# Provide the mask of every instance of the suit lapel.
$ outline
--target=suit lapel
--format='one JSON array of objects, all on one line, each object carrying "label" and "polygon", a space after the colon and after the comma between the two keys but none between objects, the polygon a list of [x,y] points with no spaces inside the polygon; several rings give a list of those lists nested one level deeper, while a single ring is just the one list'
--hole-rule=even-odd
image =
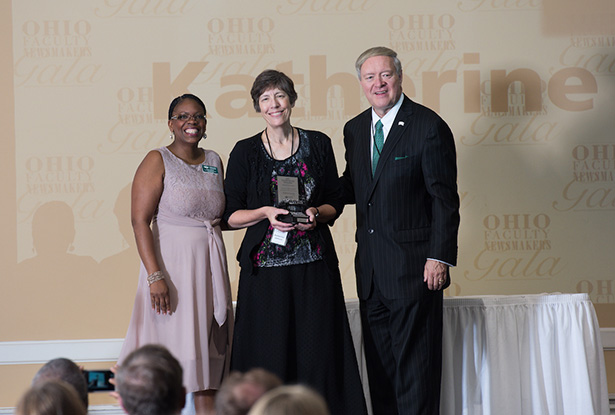
[{"label": "suit lapel", "polygon": [[357,136],[359,140],[357,144],[359,149],[358,154],[359,159],[357,165],[362,166],[368,166],[369,168],[364,169],[364,182],[366,186],[372,182],[371,167],[371,108],[369,111],[365,111],[364,115],[360,123]]},{"label": "suit lapel", "polygon": [[[404,95],[404,99],[386,139],[372,182],[370,192],[374,189],[381,175],[384,166],[390,158],[396,145],[403,136],[406,129],[409,128],[410,120],[413,110],[412,106],[413,104],[411,100]],[[369,160],[369,164],[371,167],[371,160]]]}]

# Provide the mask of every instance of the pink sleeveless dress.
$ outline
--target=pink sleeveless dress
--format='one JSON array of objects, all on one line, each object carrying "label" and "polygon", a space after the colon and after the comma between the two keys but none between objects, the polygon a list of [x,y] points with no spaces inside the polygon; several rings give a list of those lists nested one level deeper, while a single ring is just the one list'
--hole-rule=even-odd
[{"label": "pink sleeveless dress", "polygon": [[233,317],[225,250],[219,224],[225,205],[222,164],[219,155],[212,151],[205,149],[205,161],[198,165],[188,165],[164,147],[157,150],[161,153],[165,166],[164,188],[152,226],[159,264],[166,275],[172,307],[171,315],[156,314],[151,307],[149,289],[146,279],[147,272],[141,263],[137,293],[130,323],[118,362],[120,366],[127,355],[140,346],[152,343],[165,345],[181,364],[184,372],[184,385],[189,392],[219,388],[224,375],[228,373]]}]

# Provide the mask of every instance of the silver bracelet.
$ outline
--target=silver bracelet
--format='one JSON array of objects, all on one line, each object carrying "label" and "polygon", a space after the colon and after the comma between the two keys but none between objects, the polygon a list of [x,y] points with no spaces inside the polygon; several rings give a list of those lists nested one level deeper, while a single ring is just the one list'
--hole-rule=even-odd
[{"label": "silver bracelet", "polygon": [[156,271],[149,275],[148,274],[147,280],[148,286],[150,286],[157,281],[165,279],[165,277],[162,271]]}]

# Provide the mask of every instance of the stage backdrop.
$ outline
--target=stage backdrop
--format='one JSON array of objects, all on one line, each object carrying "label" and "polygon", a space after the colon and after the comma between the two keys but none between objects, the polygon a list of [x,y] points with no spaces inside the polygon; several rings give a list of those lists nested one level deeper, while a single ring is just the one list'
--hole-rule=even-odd
[{"label": "stage backdrop", "polygon": [[[123,338],[127,327],[135,292],[139,264],[129,219],[129,188],[135,169],[149,150],[170,144],[166,114],[171,99],[187,91],[197,95],[208,105],[207,148],[217,151],[225,162],[236,141],[261,131],[266,124],[253,108],[248,91],[256,75],[266,68],[279,68],[294,79],[299,96],[291,121],[298,127],[322,130],[332,138],[340,172],[344,169],[343,124],[368,106],[354,71],[355,58],[368,47],[383,45],[396,49],[403,64],[405,94],[437,111],[449,124],[456,136],[461,204],[459,258],[447,296],[554,292],[588,292],[600,313],[602,327],[615,327],[613,256],[615,237],[615,20],[612,0],[529,0],[392,1],[363,0],[92,0],[70,1],[1,0],[2,59],[0,113],[4,134],[0,154],[2,185],[0,256],[2,267],[0,346],[55,341]],[[353,266],[355,217],[353,207],[348,207],[333,229],[347,298],[356,297]],[[38,366],[35,359],[0,366],[0,406],[12,406]],[[235,254],[244,232],[225,232],[232,285],[236,288],[238,273]]]}]

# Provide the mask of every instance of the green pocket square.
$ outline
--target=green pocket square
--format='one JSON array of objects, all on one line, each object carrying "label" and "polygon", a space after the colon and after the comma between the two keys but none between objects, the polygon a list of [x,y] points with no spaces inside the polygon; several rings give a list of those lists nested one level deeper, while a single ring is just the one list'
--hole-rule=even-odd
[{"label": "green pocket square", "polygon": [[396,156],[395,159],[395,161],[402,160],[408,158],[408,156]]}]

